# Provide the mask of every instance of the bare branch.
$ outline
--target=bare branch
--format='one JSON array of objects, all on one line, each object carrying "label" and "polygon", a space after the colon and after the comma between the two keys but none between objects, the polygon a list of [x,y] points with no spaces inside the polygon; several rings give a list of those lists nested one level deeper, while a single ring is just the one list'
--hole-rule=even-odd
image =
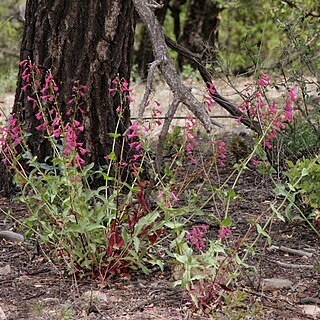
[{"label": "bare branch", "polygon": [[163,150],[165,139],[167,135],[170,125],[174,117],[176,111],[180,103],[179,99],[174,98],[172,103],[171,103],[170,107],[165,116],[164,124],[160,133],[158,142],[156,150],[156,156],[155,160],[156,168],[157,172],[160,173],[162,158],[163,160]]},{"label": "bare branch", "polygon": [[271,245],[268,250],[272,251],[274,250],[278,250],[287,253],[295,255],[297,255],[311,258],[313,254],[312,253],[301,250],[294,249],[283,246],[279,246]]},{"label": "bare branch", "polygon": [[147,78],[146,89],[144,94],[143,99],[141,103],[139,108],[139,112],[138,116],[140,121],[144,120],[143,119],[144,112],[147,105],[148,99],[151,93],[152,88],[153,76],[155,69],[160,65],[161,61],[162,60],[154,60],[150,65]]},{"label": "bare branch", "polygon": [[159,3],[155,0],[149,0],[147,4],[150,9],[153,10],[160,9],[164,6],[163,5],[162,3]]},{"label": "bare branch", "polygon": [[201,121],[208,132],[212,130],[212,125],[223,126],[212,120],[208,112],[202,104],[194,97],[189,88],[186,87],[178,75],[172,61],[169,56],[164,34],[163,30],[154,13],[149,6],[150,2],[147,0],[133,0],[135,8],[142,22],[146,27],[148,31],[152,45],[155,60],[161,61],[159,66],[161,72],[174,95],[180,102],[184,103],[191,112]]},{"label": "bare branch", "polygon": [[[237,118],[241,118],[241,123],[242,123],[259,134],[261,134],[261,127],[258,121],[253,121],[247,117],[248,116],[236,107],[233,103],[222,96],[216,91],[214,94],[210,94],[213,99],[216,102],[233,116]],[[209,70],[201,63],[199,55],[178,44],[168,37],[165,38],[165,39],[168,46],[189,60],[197,64],[198,69],[204,81],[209,88],[209,84],[212,83],[212,79]]]}]

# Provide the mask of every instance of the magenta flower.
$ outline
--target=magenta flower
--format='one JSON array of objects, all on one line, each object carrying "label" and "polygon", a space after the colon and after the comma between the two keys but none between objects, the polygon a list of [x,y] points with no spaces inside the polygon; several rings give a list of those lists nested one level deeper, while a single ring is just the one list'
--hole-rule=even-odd
[{"label": "magenta flower", "polygon": [[261,72],[261,77],[258,81],[258,85],[261,86],[268,86],[269,84],[269,79],[267,75],[263,72]]},{"label": "magenta flower", "polygon": [[35,128],[36,130],[40,131],[44,131],[45,130],[47,126],[47,122],[45,122]]},{"label": "magenta flower", "polygon": [[297,100],[296,89],[295,87],[290,87],[289,90],[289,96],[292,102],[296,103]]},{"label": "magenta flower", "polygon": [[108,92],[111,93],[116,91],[118,89],[114,88],[108,88]]},{"label": "magenta flower", "polygon": [[179,198],[172,192],[171,191],[172,199],[173,203],[175,203],[179,201]]},{"label": "magenta flower", "polygon": [[220,229],[219,233],[219,237],[222,239],[226,237],[226,235],[231,234],[231,232],[230,228],[229,228],[222,226]]},{"label": "magenta flower", "polygon": [[200,226],[194,227],[192,231],[186,234],[186,239],[190,240],[190,241],[195,247],[195,249],[199,251],[205,247],[204,238],[204,232],[208,230],[208,226],[202,225]]},{"label": "magenta flower", "polygon": [[41,111],[36,114],[36,118],[39,120],[43,119],[43,116]]}]

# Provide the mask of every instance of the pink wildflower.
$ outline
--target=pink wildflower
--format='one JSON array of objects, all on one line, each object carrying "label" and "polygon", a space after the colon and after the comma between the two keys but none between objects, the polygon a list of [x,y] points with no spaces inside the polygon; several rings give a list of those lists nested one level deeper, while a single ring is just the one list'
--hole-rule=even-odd
[{"label": "pink wildflower", "polygon": [[289,90],[289,96],[292,102],[295,103],[296,103],[297,100],[296,89],[295,87],[290,87]]},{"label": "pink wildflower", "polygon": [[231,234],[231,232],[230,228],[229,228],[222,226],[220,229],[219,233],[219,237],[222,239],[226,237],[226,235]]},{"label": "pink wildflower", "polygon": [[268,86],[269,84],[269,79],[267,75],[263,72],[261,72],[261,77],[258,81],[258,85],[261,86]]},{"label": "pink wildflower", "polygon": [[118,89],[114,88],[108,88],[108,92],[111,93],[116,91]]},{"label": "pink wildflower", "polygon": [[204,234],[204,232],[208,230],[208,226],[202,225],[200,226],[194,227],[192,231],[186,234],[186,239],[190,240],[190,241],[195,247],[195,249],[199,251],[205,247],[204,238],[203,240]]},{"label": "pink wildflower", "polygon": [[41,111],[36,114],[36,118],[39,120],[43,119],[43,116]]},{"label": "pink wildflower", "polygon": [[173,203],[175,203],[179,201],[179,198],[172,192],[171,191],[172,199]]}]

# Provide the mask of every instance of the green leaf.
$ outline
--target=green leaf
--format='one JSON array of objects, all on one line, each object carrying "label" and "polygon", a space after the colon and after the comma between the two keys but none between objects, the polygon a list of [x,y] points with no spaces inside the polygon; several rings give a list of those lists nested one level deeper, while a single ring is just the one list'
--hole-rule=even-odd
[{"label": "green leaf", "polygon": [[105,226],[100,224],[94,223],[95,224],[90,224],[87,226],[86,227],[86,231],[90,231],[98,229],[106,229],[106,227]]},{"label": "green leaf", "polygon": [[111,152],[108,156],[109,160],[116,161],[117,157],[115,153],[116,152]]},{"label": "green leaf", "polygon": [[121,137],[121,134],[113,133],[109,133],[109,135],[110,137],[115,139]]},{"label": "green leaf", "polygon": [[271,245],[272,240],[271,239],[271,238],[267,232],[257,223],[256,225],[257,231],[260,235],[261,234],[266,237],[269,245]]},{"label": "green leaf", "polygon": [[133,241],[135,250],[138,254],[140,247],[140,241],[138,237],[133,237]]},{"label": "green leaf", "polygon": [[271,204],[270,202],[270,206],[272,210],[276,215],[278,219],[284,222],[285,222],[285,220],[283,216],[277,209],[272,202]]},{"label": "green leaf", "polygon": [[221,221],[220,225],[224,227],[230,227],[232,224],[232,219],[229,217],[227,218],[222,221]]},{"label": "green leaf", "polygon": [[185,226],[185,224],[180,222],[169,221],[165,223],[165,226],[169,228],[170,229],[176,229],[181,228]]}]

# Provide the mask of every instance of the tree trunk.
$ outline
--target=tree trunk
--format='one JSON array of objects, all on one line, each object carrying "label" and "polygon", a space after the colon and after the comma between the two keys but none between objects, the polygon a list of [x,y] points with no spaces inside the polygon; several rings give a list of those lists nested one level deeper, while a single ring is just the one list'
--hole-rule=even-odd
[{"label": "tree trunk", "polygon": [[[183,30],[183,33],[178,41],[180,44],[195,53],[202,54],[203,57],[209,57],[212,62],[215,58],[215,45],[218,39],[218,30],[220,19],[219,14],[221,10],[216,2],[209,0],[190,0],[188,6],[186,18]],[[184,59],[179,55],[179,66],[181,67]]]},{"label": "tree trunk", "polygon": [[[134,8],[132,2],[127,0],[74,0],[70,1],[60,0],[27,0],[26,9],[26,18],[20,56],[21,60],[30,59],[32,63],[52,72],[59,87],[59,106],[62,114],[66,114],[67,102],[70,98],[74,82],[78,80],[81,85],[89,86],[85,99],[85,111],[84,118],[85,132],[82,138],[87,150],[87,162],[93,162],[97,165],[103,163],[103,157],[110,152],[113,141],[109,134],[115,131],[118,118],[116,110],[119,104],[119,97],[108,94],[108,88],[112,87],[111,81],[116,77],[129,79],[131,66],[130,58],[133,46],[134,24]],[[23,129],[33,134],[30,139],[31,149],[40,159],[44,159],[48,152],[46,141],[35,128],[38,125],[32,105],[26,98],[31,92],[20,90],[24,85],[21,75],[22,69],[20,67],[18,83],[13,111],[23,125]],[[129,125],[130,113],[126,102],[123,120],[117,133],[123,133]],[[119,151],[122,142],[119,138],[117,149]]]}]

